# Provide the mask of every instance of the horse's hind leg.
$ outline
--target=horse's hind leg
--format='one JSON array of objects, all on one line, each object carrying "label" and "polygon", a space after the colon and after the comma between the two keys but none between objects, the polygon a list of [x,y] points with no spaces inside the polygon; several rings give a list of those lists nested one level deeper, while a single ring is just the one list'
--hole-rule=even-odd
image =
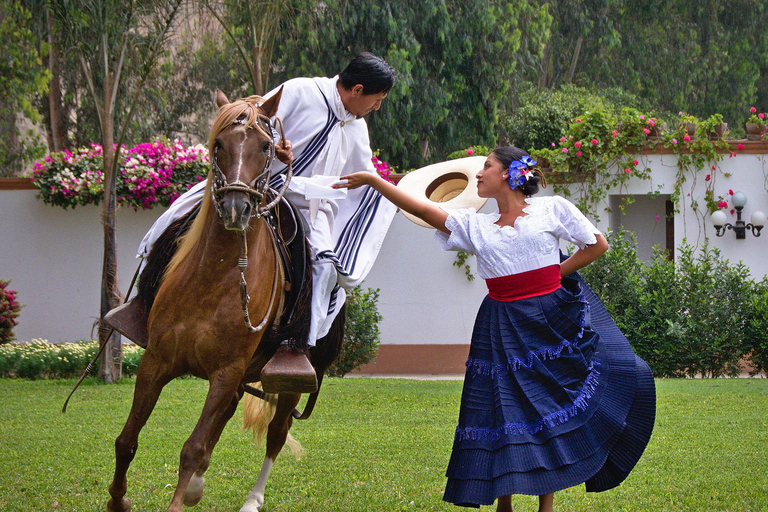
[{"label": "horse's hind leg", "polygon": [[213,449],[217,443],[223,430],[237,408],[241,395],[239,393],[233,397],[231,402],[218,424],[214,428],[212,435],[212,441],[208,443],[205,453],[199,467],[191,478],[184,497],[184,505],[189,506],[196,506],[202,498],[204,489],[204,473],[208,470]]},{"label": "horse's hind leg", "polygon": [[171,377],[162,371],[162,365],[150,349],[143,356],[137,376],[132,407],[125,425],[115,443],[116,461],[114,477],[109,489],[110,498],[107,504],[107,512],[127,512],[131,507],[131,502],[124,497],[127,489],[126,473],[135,455],[138,445],[138,436],[154,408],[164,385],[170,381]]},{"label": "horse's hind leg", "polygon": [[268,478],[272,467],[277,456],[283,447],[293,420],[292,413],[299,402],[301,394],[279,394],[277,408],[273,418],[268,427],[266,455],[261,468],[256,484],[247,498],[240,512],[259,512],[264,502],[264,495]]},{"label": "horse's hind leg", "polygon": [[237,391],[245,371],[245,363],[242,368],[231,367],[222,369],[211,375],[208,395],[199,420],[192,433],[183,446],[180,459],[178,483],[172,500],[166,512],[182,512],[184,499],[188,487],[193,476],[199,469],[208,451],[213,449],[221,431],[216,429],[221,423],[225,423],[234,412],[232,405],[233,398],[237,397]]}]

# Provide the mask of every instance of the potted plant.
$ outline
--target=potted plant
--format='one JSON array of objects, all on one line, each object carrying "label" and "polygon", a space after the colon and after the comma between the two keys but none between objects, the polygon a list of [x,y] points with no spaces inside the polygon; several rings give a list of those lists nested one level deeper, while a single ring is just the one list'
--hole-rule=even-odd
[{"label": "potted plant", "polygon": [[699,124],[699,133],[705,138],[712,140],[722,140],[728,132],[727,127],[727,123],[723,122],[723,118],[721,114],[717,113],[710,116]]},{"label": "potted plant", "polygon": [[747,136],[748,140],[760,140],[766,132],[768,125],[768,113],[757,113],[757,109],[755,107],[751,107],[751,114],[746,123]]},{"label": "potted plant", "polygon": [[691,141],[695,137],[697,126],[700,122],[700,121],[695,115],[687,114],[681,111],[680,116],[678,122],[678,134],[680,139],[682,139],[687,135]]}]

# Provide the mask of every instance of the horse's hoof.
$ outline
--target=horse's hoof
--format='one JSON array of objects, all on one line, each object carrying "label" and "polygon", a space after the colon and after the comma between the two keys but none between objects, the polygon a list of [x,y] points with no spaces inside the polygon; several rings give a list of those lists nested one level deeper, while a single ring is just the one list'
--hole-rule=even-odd
[{"label": "horse's hoof", "polygon": [[129,512],[132,504],[131,500],[126,498],[122,498],[117,501],[114,500],[114,498],[109,498],[107,505],[107,512]]},{"label": "horse's hoof", "polygon": [[193,475],[188,485],[184,499],[184,505],[190,507],[197,505],[202,500],[205,480],[202,476]]},{"label": "horse's hoof", "polygon": [[242,507],[239,512],[260,512],[261,507],[263,504],[263,497],[259,497],[255,498],[249,498]]}]

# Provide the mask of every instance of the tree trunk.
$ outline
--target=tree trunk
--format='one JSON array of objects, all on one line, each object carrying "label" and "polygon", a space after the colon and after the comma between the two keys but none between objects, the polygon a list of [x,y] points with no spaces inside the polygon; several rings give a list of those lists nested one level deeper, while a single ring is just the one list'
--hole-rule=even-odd
[{"label": "tree trunk", "polygon": [[584,36],[580,35],[577,40],[576,45],[572,59],[571,64],[569,68],[567,76],[565,78],[565,83],[571,83],[575,72],[583,43]]},{"label": "tree trunk", "polygon": [[543,51],[538,80],[538,85],[540,89],[549,88],[551,84],[552,65],[551,48],[551,41],[548,41]]},{"label": "tree trunk", "polygon": [[46,16],[48,33],[49,51],[48,59],[51,76],[48,99],[49,104],[50,124],[51,150],[56,152],[61,151],[68,147],[68,143],[63,120],[62,107],[61,80],[60,81],[61,69],[61,60],[58,41],[58,38],[55,33],[56,29],[54,21],[49,9],[46,8]]},{"label": "tree trunk", "polygon": [[116,210],[115,187],[116,180],[113,113],[113,107],[111,99],[113,87],[117,86],[113,76],[107,75],[104,88],[104,108],[99,113],[102,123],[102,132],[104,187],[104,200],[102,204],[102,220],[104,236],[104,246],[101,291],[101,300],[99,330],[99,344],[112,343],[103,352],[99,362],[99,378],[105,382],[112,383],[122,378],[122,349],[120,336],[116,333],[108,338],[111,329],[102,321],[106,312],[120,305],[120,296],[118,287],[116,226],[115,222]]}]

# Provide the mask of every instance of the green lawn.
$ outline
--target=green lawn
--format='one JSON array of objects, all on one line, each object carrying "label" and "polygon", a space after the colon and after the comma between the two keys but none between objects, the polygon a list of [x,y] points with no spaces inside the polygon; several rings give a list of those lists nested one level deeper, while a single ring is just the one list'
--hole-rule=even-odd
[{"label": "green lawn", "polygon": [[[326,379],[322,396],[311,420],[296,423],[292,432],[307,450],[301,462],[284,453],[278,458],[267,489],[265,511],[462,511],[441,501],[445,470],[458,411],[461,383],[454,381],[414,381],[379,379]],[[658,407],[655,431],[645,455],[625,483],[617,489],[599,494],[586,494],[581,486],[556,495],[557,511],[651,511],[752,512],[768,510],[768,380],[658,380]],[[104,511],[114,462],[113,443],[127,416],[133,391],[133,381],[107,386],[87,381],[75,396],[66,415],[59,411],[74,381],[36,381],[0,380],[0,512]],[[134,512],[165,510],[172,494],[181,445],[191,431],[199,413],[208,383],[194,379],[182,379],[169,384],[141,437],[139,450],[129,473],[128,496],[134,500]],[[238,511],[255,480],[264,455],[241,430],[239,410],[221,437],[206,477],[206,494],[198,509],[208,511]],[[515,496],[512,501],[517,511],[535,511],[535,497]]]}]

